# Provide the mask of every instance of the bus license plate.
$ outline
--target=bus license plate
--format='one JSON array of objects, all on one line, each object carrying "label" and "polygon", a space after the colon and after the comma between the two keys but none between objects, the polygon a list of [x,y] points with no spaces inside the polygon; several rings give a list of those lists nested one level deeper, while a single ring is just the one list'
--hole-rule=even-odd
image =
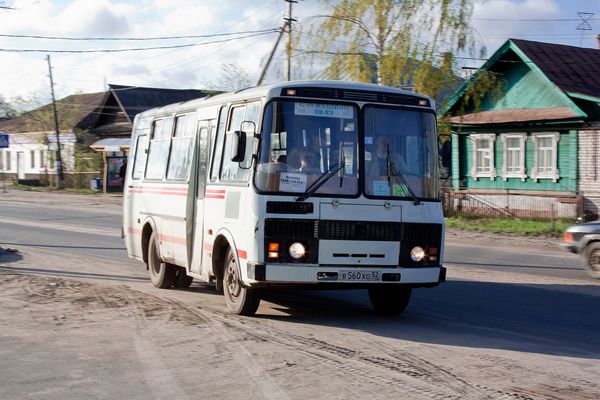
[{"label": "bus license plate", "polygon": [[341,270],[338,275],[338,281],[357,281],[361,282],[368,281],[368,282],[375,281],[381,281],[381,271],[363,271]]}]

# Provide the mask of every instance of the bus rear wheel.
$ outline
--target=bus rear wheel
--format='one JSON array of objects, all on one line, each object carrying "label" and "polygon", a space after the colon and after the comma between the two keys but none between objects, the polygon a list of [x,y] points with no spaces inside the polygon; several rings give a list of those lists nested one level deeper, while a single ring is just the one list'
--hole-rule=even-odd
[{"label": "bus rear wheel", "polygon": [[163,262],[160,257],[160,250],[157,232],[153,232],[148,243],[147,266],[152,284],[156,287],[165,289],[172,287],[176,276],[177,270],[173,265]]},{"label": "bus rear wheel", "polygon": [[242,283],[238,265],[234,256],[233,252],[229,249],[225,258],[223,274],[223,289],[227,308],[229,312],[234,314],[250,316],[255,314],[258,308],[261,299],[259,290],[244,287]]},{"label": "bus rear wheel", "polygon": [[413,288],[394,285],[381,285],[383,286],[370,287],[368,290],[369,297],[372,305],[376,312],[382,315],[398,315],[405,311],[410,301],[412,290]]}]

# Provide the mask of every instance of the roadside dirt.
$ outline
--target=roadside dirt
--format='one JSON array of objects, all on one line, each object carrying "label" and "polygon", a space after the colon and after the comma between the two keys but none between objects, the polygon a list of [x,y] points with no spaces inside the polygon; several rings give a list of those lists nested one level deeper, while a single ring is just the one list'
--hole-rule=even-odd
[{"label": "roadside dirt", "polygon": [[[209,302],[193,302],[176,298],[178,291],[160,291],[161,296],[134,289],[129,285],[106,285],[61,278],[0,272],[0,324],[3,328],[0,337],[0,398],[67,399],[92,398],[168,398],[177,399],[200,398],[229,399],[248,398],[281,399],[351,398],[474,399],[597,399],[600,395],[598,380],[600,365],[581,359],[482,348],[425,344],[362,332],[311,324],[291,323],[272,317],[243,318],[225,314]],[[213,288],[199,288],[206,295],[212,295]],[[371,317],[375,325],[383,323],[375,318]]]}]

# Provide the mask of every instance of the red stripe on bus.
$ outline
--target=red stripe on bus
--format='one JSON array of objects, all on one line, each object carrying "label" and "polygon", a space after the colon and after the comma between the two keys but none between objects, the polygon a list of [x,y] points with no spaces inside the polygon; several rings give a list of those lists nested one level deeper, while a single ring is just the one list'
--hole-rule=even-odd
[{"label": "red stripe on bus", "polygon": [[223,195],[217,195],[207,194],[206,193],[205,198],[216,199],[225,199],[225,196]]},{"label": "red stripe on bus", "polygon": [[186,239],[184,238],[180,238],[172,236],[166,235],[161,234],[159,237],[161,241],[163,241],[172,243],[180,245],[186,245]]},{"label": "red stripe on bus", "polygon": [[173,191],[153,190],[147,189],[143,189],[145,190],[131,190],[128,192],[133,193],[156,194],[162,195],[181,196],[187,196],[186,192]]},{"label": "red stripe on bus", "polygon": [[237,254],[239,258],[243,259],[247,259],[247,252],[244,250],[237,250]]},{"label": "red stripe on bus", "polygon": [[226,190],[220,190],[210,189],[206,189],[206,193],[212,193],[221,194],[225,194],[226,192]]},{"label": "red stripe on bus", "polygon": [[128,227],[127,232],[133,234],[140,235],[142,234],[142,230],[141,229],[131,228],[133,227]]},{"label": "red stripe on bus", "polygon": [[157,190],[176,191],[180,191],[187,192],[189,188],[185,187],[181,187],[161,186],[153,186],[149,185],[147,186],[128,186],[129,189],[140,190]]},{"label": "red stripe on bus", "polygon": [[213,248],[213,245],[209,243],[206,243],[205,241],[204,246],[204,250],[208,252],[212,252]]}]

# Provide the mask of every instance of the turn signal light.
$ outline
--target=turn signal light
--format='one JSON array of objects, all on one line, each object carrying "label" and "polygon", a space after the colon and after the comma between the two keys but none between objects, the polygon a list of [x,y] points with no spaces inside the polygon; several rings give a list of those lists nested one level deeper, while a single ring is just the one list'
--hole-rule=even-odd
[{"label": "turn signal light", "polygon": [[568,232],[565,232],[563,236],[564,242],[571,243],[573,242],[573,237],[572,233]]},{"label": "turn signal light", "polygon": [[279,243],[275,242],[270,242],[268,246],[269,253],[270,252],[278,252],[279,250]]},{"label": "turn signal light", "polygon": [[279,243],[277,242],[270,242],[268,245],[268,257],[271,259],[275,259],[279,258]]}]

